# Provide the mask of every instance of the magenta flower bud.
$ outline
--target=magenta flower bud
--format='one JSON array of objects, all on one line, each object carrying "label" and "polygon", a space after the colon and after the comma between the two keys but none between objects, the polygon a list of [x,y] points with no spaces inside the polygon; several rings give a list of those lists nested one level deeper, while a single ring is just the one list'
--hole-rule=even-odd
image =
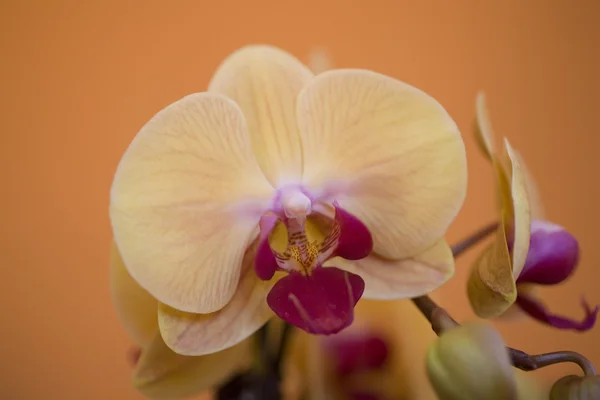
[{"label": "magenta flower bud", "polygon": [[579,260],[579,246],[577,240],[568,232],[560,226],[546,221],[534,220],[531,225],[531,229],[530,246],[525,265],[520,275],[517,280],[517,283],[534,283],[544,285],[551,285],[559,283],[566,279],[572,274],[576,267]]},{"label": "magenta flower bud", "polygon": [[[517,284],[530,283],[542,285],[552,285],[560,283],[567,279],[574,272],[579,260],[579,246],[577,240],[568,232],[560,226],[546,221],[534,220],[531,225],[530,245],[525,265],[517,280]],[[516,302],[519,307],[533,318],[541,322],[560,329],[568,329],[580,331],[590,330],[595,324],[600,307],[592,307],[582,298],[582,305],[586,315],[580,320],[554,314],[538,299],[526,293],[519,293]]]}]

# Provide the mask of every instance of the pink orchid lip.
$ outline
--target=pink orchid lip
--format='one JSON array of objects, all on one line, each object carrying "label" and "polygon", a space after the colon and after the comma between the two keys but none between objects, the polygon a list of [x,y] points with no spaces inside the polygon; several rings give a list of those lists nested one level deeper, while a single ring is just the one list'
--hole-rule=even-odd
[{"label": "pink orchid lip", "polygon": [[588,303],[583,298],[581,301],[586,314],[583,320],[579,321],[570,318],[557,315],[552,313],[538,300],[526,295],[518,295],[516,303],[521,309],[533,318],[543,323],[559,329],[563,329],[574,330],[582,332],[591,329],[595,324],[600,307],[600,306],[596,306],[593,310]]},{"label": "pink orchid lip", "polygon": [[364,281],[358,275],[333,267],[324,267],[318,266],[308,276],[298,272],[291,272],[276,283],[267,296],[267,302],[271,309],[282,319],[293,325],[310,333],[328,335],[336,333],[347,327],[353,322],[354,314],[354,307],[364,292]]},{"label": "pink orchid lip", "polygon": [[379,369],[385,365],[389,357],[389,348],[387,342],[379,335],[369,333],[351,336],[343,333],[341,337],[337,336],[333,337],[326,342],[328,351],[331,355],[334,362],[336,373],[340,376],[345,376],[354,373]]},{"label": "pink orchid lip", "polygon": [[574,272],[579,260],[579,246],[577,241],[574,236],[558,225],[543,221],[536,220],[532,222],[531,229],[530,245],[525,265],[517,280],[518,283],[533,283],[543,285],[553,285],[564,281]]}]

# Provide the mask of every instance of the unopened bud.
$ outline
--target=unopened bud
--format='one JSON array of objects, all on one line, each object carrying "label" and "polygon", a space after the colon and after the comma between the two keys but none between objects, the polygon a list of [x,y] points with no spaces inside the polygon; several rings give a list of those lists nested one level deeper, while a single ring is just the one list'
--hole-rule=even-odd
[{"label": "unopened bud", "polygon": [[596,400],[600,399],[600,376],[579,376],[571,375],[562,378],[555,383],[552,388],[550,394],[550,400]]},{"label": "unopened bud", "polygon": [[503,341],[499,333],[491,325],[477,324],[467,324],[444,332],[440,337],[429,349],[427,359],[427,372],[434,389],[441,400],[506,400],[517,399],[517,386],[511,363]]},{"label": "unopened bud", "polygon": [[531,231],[530,244],[525,265],[517,281],[519,283],[533,283],[549,285],[557,284],[563,281],[571,275],[577,266],[579,258],[579,246],[577,241],[573,235],[560,226],[546,221],[534,220],[531,226]]}]

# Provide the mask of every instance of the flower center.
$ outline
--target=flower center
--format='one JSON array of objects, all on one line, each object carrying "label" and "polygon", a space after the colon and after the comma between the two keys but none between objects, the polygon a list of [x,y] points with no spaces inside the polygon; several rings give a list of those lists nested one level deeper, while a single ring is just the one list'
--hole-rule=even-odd
[{"label": "flower center", "polygon": [[316,240],[310,241],[307,236],[306,227],[307,222],[305,217],[301,217],[294,219],[288,219],[286,224],[288,233],[288,242],[287,249],[282,253],[276,253],[275,255],[279,268],[288,271],[296,271],[308,274],[315,265],[320,253],[322,253],[322,245]]},{"label": "flower center", "polygon": [[[357,260],[365,257],[371,252],[373,245],[371,234],[361,221],[334,203],[333,207],[320,203],[313,204],[312,200],[302,191],[294,188],[283,191],[275,203],[273,211],[263,216],[260,222],[261,233],[255,257],[255,272],[261,280],[271,280],[277,271],[286,271],[288,276],[280,277],[267,296],[267,302],[272,310],[282,319],[308,332],[323,334],[335,333],[348,326],[353,320],[353,309],[364,290],[364,282],[358,275],[333,267],[322,265],[329,259],[337,256],[350,260]],[[331,215],[325,215],[323,208],[333,208]]]},{"label": "flower center", "polygon": [[286,217],[292,219],[305,220],[307,216],[311,213],[311,200],[303,193],[297,189],[292,189],[284,192],[282,196],[281,203]]}]

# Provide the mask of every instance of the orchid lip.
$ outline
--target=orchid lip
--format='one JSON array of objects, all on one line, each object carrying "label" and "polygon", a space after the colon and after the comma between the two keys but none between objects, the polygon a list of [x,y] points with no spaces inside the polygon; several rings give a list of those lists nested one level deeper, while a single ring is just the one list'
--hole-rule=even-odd
[{"label": "orchid lip", "polygon": [[297,272],[292,272],[278,281],[267,296],[267,302],[273,311],[283,320],[310,333],[328,335],[336,333],[349,326],[353,321],[354,316],[353,310],[364,290],[364,281],[357,275],[332,267],[317,267],[309,277]]},{"label": "orchid lip", "polygon": [[[372,251],[373,241],[370,232],[361,221],[334,203],[333,207],[335,211],[328,234],[320,241],[311,240],[307,235],[306,224],[311,223],[311,209],[310,198],[301,191],[293,188],[280,200],[286,216],[282,218],[277,212],[263,216],[260,223],[261,232],[254,265],[257,276],[263,280],[271,280],[277,271],[287,271],[288,275],[277,282],[267,297],[267,301],[272,310],[281,318],[311,333],[332,334],[348,326],[353,321],[353,309],[364,290],[364,281],[357,275],[332,267],[322,267],[326,260],[337,256],[351,260],[363,259]],[[271,235],[278,223],[286,224],[288,239],[287,247],[283,253],[274,250],[269,242]],[[296,218],[289,218],[290,213]]]}]

